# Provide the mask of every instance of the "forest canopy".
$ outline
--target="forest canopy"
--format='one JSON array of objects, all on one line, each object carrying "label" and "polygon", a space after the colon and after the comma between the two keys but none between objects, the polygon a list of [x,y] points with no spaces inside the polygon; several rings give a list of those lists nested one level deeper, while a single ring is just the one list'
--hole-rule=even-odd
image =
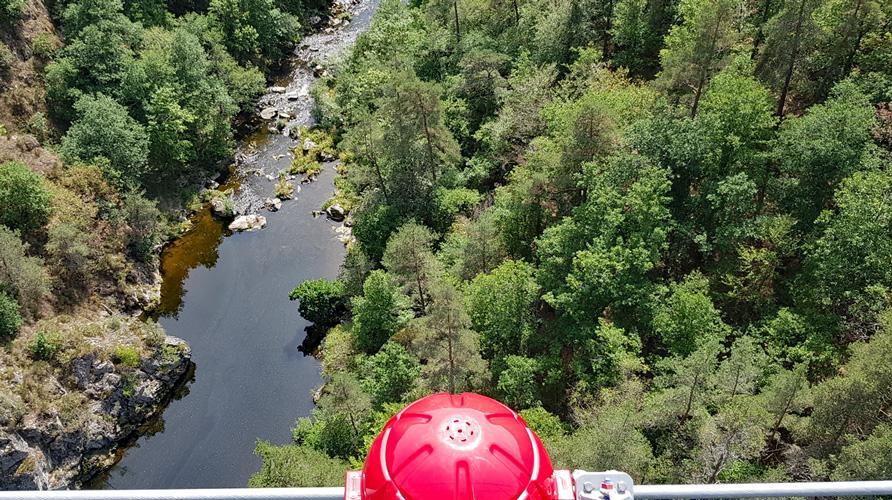
[{"label": "forest canopy", "polygon": [[888,478],[890,372],[882,358],[892,335],[892,141],[891,4],[874,0],[565,0],[425,0],[408,5],[386,0],[348,57],[315,90],[320,124],[335,131],[346,163],[339,196],[352,196],[353,242],[337,282],[299,285],[291,296],[328,325],[337,317],[320,350],[326,384],[312,416],[298,420],[290,446],[257,448],[266,463],[251,485],[302,484],[304,470],[322,478],[327,462],[309,457],[328,456],[333,467],[362,462],[373,437],[392,413],[412,399],[436,391],[476,391],[512,405],[544,439],[557,466],[624,470],[646,483]]}]

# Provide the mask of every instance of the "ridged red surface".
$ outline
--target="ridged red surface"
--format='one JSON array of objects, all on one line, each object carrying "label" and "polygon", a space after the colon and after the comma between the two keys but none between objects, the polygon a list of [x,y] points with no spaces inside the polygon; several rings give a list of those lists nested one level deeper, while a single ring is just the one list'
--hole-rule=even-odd
[{"label": "ridged red surface", "polygon": [[390,419],[372,445],[363,470],[362,487],[364,499],[379,500],[402,498],[408,500],[433,499],[450,499],[505,500],[523,498],[534,500],[554,498],[553,468],[547,453],[538,437],[530,430],[522,418],[502,403],[487,397],[471,393],[458,394],[438,393],[414,402]]}]

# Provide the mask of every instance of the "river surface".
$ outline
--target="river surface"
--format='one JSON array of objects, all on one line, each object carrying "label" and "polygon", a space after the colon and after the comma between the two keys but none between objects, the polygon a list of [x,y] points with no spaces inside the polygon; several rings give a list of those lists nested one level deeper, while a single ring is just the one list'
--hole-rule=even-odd
[{"label": "river surface", "polygon": [[[167,248],[162,255],[162,300],[158,320],[168,334],[185,339],[191,346],[195,368],[192,380],[162,414],[131,447],[125,450],[118,464],[91,486],[101,488],[133,489],[150,488],[244,487],[261,462],[252,454],[257,438],[285,444],[296,418],[308,415],[313,408],[312,393],[321,382],[317,360],[298,351],[309,323],[298,316],[296,304],[288,300],[289,291],[301,281],[336,275],[345,251],[334,230],[340,225],[312,214],[333,194],[334,167],[328,163],[315,182],[301,185],[302,189],[277,212],[260,211],[269,220],[266,228],[256,232],[230,234],[206,209],[193,216],[194,228]],[[330,62],[368,26],[378,0],[363,0],[350,7],[354,17],[347,26],[305,38],[296,52],[298,63],[287,84],[287,93],[271,93],[260,99],[260,106],[282,108],[293,118],[288,127],[307,124],[312,103],[307,91],[314,79],[311,69],[299,61]],[[290,165],[289,149],[296,143],[285,134],[260,134],[245,139],[239,147],[239,161],[231,186],[238,186],[238,198],[257,211],[257,201],[273,195],[274,185],[267,177]]]}]

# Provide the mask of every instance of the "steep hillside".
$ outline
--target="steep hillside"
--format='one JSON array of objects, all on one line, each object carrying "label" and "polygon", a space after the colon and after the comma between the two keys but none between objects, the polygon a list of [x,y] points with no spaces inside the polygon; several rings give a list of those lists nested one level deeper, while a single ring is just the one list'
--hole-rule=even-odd
[{"label": "steep hillside", "polygon": [[47,132],[46,117],[45,87],[42,76],[43,69],[52,54],[60,45],[59,36],[52,22],[46,4],[41,0],[26,0],[21,6],[20,17],[7,22],[0,31],[0,76],[0,122],[9,132],[23,132],[28,131],[39,136]]}]

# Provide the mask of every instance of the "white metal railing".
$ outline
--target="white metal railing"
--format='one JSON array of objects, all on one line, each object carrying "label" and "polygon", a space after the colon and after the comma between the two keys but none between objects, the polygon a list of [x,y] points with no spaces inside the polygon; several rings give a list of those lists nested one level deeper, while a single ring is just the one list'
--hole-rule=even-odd
[{"label": "white metal railing", "polygon": [[[729,484],[651,485],[633,485],[633,494],[636,499],[714,499],[729,498],[866,496],[892,495],[892,481],[852,481],[844,482],[761,483]],[[134,490],[93,490],[0,492],[0,500],[287,500],[341,500],[345,494],[342,487],[328,488],[250,488],[204,489]]]}]

